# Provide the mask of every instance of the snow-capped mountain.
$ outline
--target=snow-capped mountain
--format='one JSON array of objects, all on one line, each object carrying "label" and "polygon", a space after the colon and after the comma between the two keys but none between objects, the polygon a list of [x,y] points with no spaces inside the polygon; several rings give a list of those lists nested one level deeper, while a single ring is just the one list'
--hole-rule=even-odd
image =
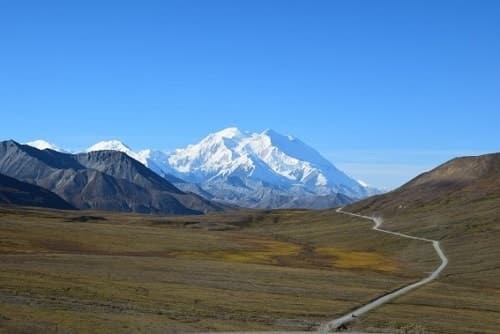
[{"label": "snow-capped mountain", "polygon": [[291,136],[284,136],[272,130],[267,130],[261,133],[242,132],[236,128],[228,128],[209,135],[197,143],[169,153],[151,150],[134,151],[124,144],[116,140],[97,143],[86,151],[107,150],[115,150],[123,152],[147,166],[170,181],[183,190],[197,193],[205,197],[249,207],[327,207],[346,203],[355,198],[362,198],[372,194],[374,189],[364,185],[343,173],[311,147]]},{"label": "snow-capped mountain", "polygon": [[168,158],[168,165],[171,173],[190,182],[200,183],[202,187],[209,191],[219,187],[221,183],[237,184],[255,190],[256,187],[268,187],[298,194],[330,195],[340,193],[353,198],[361,198],[367,195],[365,187],[339,170],[316,151],[298,139],[290,136],[284,136],[272,130],[266,130],[261,133],[252,133],[242,132],[235,128],[228,128],[207,136],[198,143],[171,153]]},{"label": "snow-capped mountain", "polygon": [[165,177],[165,170],[166,168],[165,163],[167,160],[167,154],[161,151],[147,149],[135,152],[125,144],[118,140],[110,140],[108,141],[102,141],[95,144],[85,150],[85,152],[102,151],[108,150],[115,151],[119,151],[125,153],[129,156],[145,165],[158,174]]},{"label": "snow-capped mountain", "polygon": [[107,141],[102,141],[95,144],[85,150],[86,153],[90,152],[99,151],[117,151],[125,153],[136,160],[146,165],[147,165],[149,150],[145,150],[137,152],[132,151],[127,145],[118,140],[111,140]]},{"label": "snow-capped mountain", "polygon": [[86,152],[101,151],[110,150],[114,151],[118,151],[126,153],[132,152],[132,150],[126,145],[120,141],[118,140],[110,140],[108,141],[102,141],[95,144],[84,151]]},{"label": "snow-capped mountain", "polygon": [[51,143],[44,140],[38,139],[40,140],[36,140],[25,143],[25,145],[27,145],[36,148],[40,150],[49,149],[60,152],[67,152],[67,151],[60,148],[56,145]]}]

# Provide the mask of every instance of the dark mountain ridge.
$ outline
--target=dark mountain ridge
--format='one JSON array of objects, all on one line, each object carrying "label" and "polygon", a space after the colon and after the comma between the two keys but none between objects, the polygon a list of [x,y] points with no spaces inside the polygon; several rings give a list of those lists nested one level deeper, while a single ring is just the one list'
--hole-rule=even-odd
[{"label": "dark mountain ridge", "polygon": [[0,143],[0,172],[16,179],[37,185],[53,192],[77,208],[161,214],[196,214],[223,210],[222,206],[211,202],[197,195],[183,192],[169,182],[126,154],[115,151],[104,151],[76,154],[61,153],[49,149],[41,150],[9,140]]},{"label": "dark mountain ridge", "polygon": [[55,194],[41,187],[18,180],[2,174],[0,174],[0,204],[43,207],[56,209],[67,210],[75,209],[74,207]]}]

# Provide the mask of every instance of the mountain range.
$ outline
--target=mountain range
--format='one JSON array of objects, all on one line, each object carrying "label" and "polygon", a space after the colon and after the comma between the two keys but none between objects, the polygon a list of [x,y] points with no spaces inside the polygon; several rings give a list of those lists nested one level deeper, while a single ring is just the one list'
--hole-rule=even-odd
[{"label": "mountain range", "polygon": [[170,152],[148,149],[136,152],[119,140],[98,142],[80,153],[72,154],[56,145],[43,140],[37,140],[22,145],[12,141],[2,142],[0,148],[0,173],[45,188],[77,208],[168,214],[202,213],[221,210],[230,206],[254,208],[311,208],[320,209],[343,205],[379,192],[355,180],[339,170],[315,150],[297,138],[282,135],[272,130],[266,130],[260,133],[243,132],[236,128],[229,128],[210,134],[197,143]]},{"label": "mountain range", "polygon": [[123,152],[142,163],[158,174],[170,181],[177,187],[187,192],[192,192],[209,199],[251,208],[325,208],[346,204],[358,199],[380,192],[355,180],[336,168],[333,164],[323,157],[315,150],[297,138],[282,135],[272,130],[266,130],[260,133],[243,132],[236,128],[228,128],[218,132],[210,134],[197,143],[169,152],[148,149],[140,151],[134,151],[118,140],[100,142],[88,148],[86,152],[109,150]]},{"label": "mountain range", "polygon": [[160,214],[197,214],[224,210],[223,206],[207,200],[193,193],[186,193],[180,190],[164,178],[153,172],[142,164],[124,153],[116,151],[101,151],[76,154],[62,153],[49,149],[41,150],[9,140],[0,142],[0,173],[16,179],[25,182],[44,188],[54,193],[76,208]]}]

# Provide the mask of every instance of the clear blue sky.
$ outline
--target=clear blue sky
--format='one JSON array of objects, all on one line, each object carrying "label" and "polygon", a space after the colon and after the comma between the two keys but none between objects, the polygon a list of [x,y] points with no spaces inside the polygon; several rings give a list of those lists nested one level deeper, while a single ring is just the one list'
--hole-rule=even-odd
[{"label": "clear blue sky", "polygon": [[294,135],[313,146],[347,172],[374,185],[393,187],[423,170],[456,155],[500,151],[500,1],[370,1],[273,1],[204,1],[42,1],[0,0],[0,139],[12,138],[22,142],[42,138],[70,149],[84,148],[99,140],[117,138],[134,148],[172,149],[197,141],[206,134],[230,126],[253,131],[272,128],[281,133]]}]

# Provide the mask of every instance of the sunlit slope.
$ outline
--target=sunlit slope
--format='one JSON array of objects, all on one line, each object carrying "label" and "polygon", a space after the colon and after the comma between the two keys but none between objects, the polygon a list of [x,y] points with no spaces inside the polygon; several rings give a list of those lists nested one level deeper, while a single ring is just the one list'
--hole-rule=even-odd
[{"label": "sunlit slope", "polygon": [[397,190],[388,194],[371,198],[348,207],[349,210],[370,214],[375,214],[384,217],[384,226],[388,229],[439,240],[449,259],[449,265],[439,280],[376,311],[361,321],[363,326],[389,326],[393,322],[406,322],[410,320],[420,323],[432,332],[447,333],[497,333],[500,326],[500,279],[500,252],[497,244],[500,239],[500,154],[491,154],[482,156],[458,158],[416,178]]}]

